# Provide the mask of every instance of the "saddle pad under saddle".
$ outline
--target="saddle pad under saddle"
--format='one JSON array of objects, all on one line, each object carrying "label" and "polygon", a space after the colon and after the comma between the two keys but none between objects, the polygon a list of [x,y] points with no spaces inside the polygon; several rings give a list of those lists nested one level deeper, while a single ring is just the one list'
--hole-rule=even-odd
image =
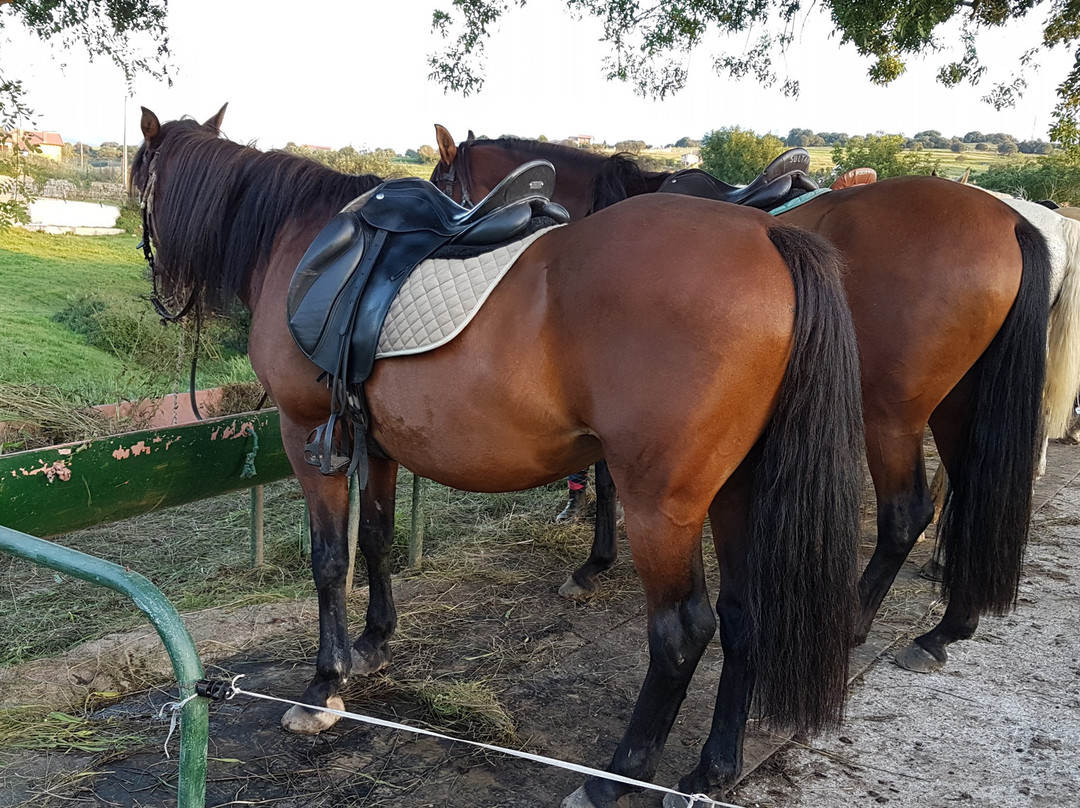
[{"label": "saddle pad under saddle", "polygon": [[523,239],[477,256],[461,259],[430,258],[419,264],[406,281],[391,304],[383,324],[375,355],[376,359],[414,354],[432,350],[447,343],[459,334],[471,320],[502,278],[526,248],[541,235],[562,224],[536,231]]}]

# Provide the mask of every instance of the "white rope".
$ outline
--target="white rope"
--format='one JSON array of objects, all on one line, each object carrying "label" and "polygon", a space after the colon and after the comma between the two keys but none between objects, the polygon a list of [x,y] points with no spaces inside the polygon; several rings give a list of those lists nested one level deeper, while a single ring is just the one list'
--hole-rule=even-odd
[{"label": "white rope", "polygon": [[159,711],[158,718],[163,719],[166,710],[170,710],[171,716],[170,727],[166,738],[163,745],[166,758],[170,758],[168,747],[169,742],[174,732],[178,722],[182,708],[189,702],[198,697],[198,694],[194,693],[178,702],[169,702],[163,705]]},{"label": "white rope", "polygon": [[430,730],[327,707],[315,707],[295,701],[241,689],[236,684],[243,675],[233,677],[229,691],[225,698],[230,699],[237,695],[246,695],[251,697],[300,707],[314,711],[327,713],[372,725],[426,736],[442,740],[469,745],[474,747],[560,768],[590,777],[594,777],[645,789],[676,795],[687,800],[689,808],[699,805],[717,806],[717,808],[741,808],[741,806],[714,800],[704,794],[688,794],[651,783],[537,754],[450,736]]}]

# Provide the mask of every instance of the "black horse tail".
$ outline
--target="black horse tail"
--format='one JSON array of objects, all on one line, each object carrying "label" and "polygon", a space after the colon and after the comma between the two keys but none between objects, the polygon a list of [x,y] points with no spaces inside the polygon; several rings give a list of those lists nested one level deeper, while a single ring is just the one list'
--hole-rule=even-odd
[{"label": "black horse tail", "polygon": [[857,341],[841,278],[842,265],[838,253],[823,238],[795,227],[775,224],[768,235],[790,267],[796,292],[795,321],[792,348],[776,411],[763,438],[761,458],[755,473],[749,556],[751,632],[751,663],[756,675],[756,712],[775,727],[810,732],[838,724],[842,717],[857,601],[856,570],[862,484],[863,426]]},{"label": "black horse tail", "polygon": [[1050,255],[1045,240],[1035,227],[1021,217],[1014,230],[1022,255],[1022,277],[1017,297],[999,332],[966,376],[974,388],[971,396],[973,412],[955,460],[948,468],[950,487],[938,532],[944,570],[942,587],[945,598],[956,598],[974,611],[1002,614],[1015,607],[1032,505],[1032,487],[1042,433],[1042,394],[1045,374],[1049,312]]}]

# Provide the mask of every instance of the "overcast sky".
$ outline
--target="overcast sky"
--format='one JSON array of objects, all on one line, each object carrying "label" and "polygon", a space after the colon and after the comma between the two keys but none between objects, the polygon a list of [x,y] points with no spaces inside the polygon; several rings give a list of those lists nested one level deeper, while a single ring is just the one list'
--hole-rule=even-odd
[{"label": "overcast sky", "polygon": [[[611,143],[633,138],[658,146],[730,125],[783,135],[793,127],[858,134],[881,132],[911,135],[926,128],[961,136],[969,131],[1007,132],[1021,139],[1047,139],[1056,86],[1072,60],[1064,50],[1047,56],[1019,108],[998,112],[979,100],[987,88],[941,88],[933,79],[938,62],[913,61],[908,73],[888,88],[874,87],[866,77],[867,62],[831,36],[829,22],[817,6],[808,12],[798,40],[779,61],[803,87],[799,99],[784,99],[777,88],[760,88],[751,80],[735,82],[712,76],[707,49],[692,57],[688,88],[664,102],[641,100],[627,86],[603,80],[599,23],[570,19],[559,0],[533,0],[524,10],[513,10],[488,45],[487,82],[481,93],[466,98],[446,94],[429,80],[426,58],[441,42],[430,30],[431,13],[440,0],[395,0],[375,3],[352,0],[322,0],[305,4],[242,0],[176,0],[168,5],[174,86],[139,77],[129,98],[118,68],[29,40],[11,23],[3,29],[0,52],[6,75],[23,77],[38,128],[59,131],[66,141],[96,145],[104,141],[140,143],[139,106],[148,106],[164,121],[187,115],[204,120],[229,101],[223,132],[230,138],[266,149],[292,142],[338,147],[407,149],[434,143],[433,123],[442,123],[460,141],[471,127],[478,135],[562,138],[583,133]],[[980,40],[984,59],[1005,79],[1023,51],[1038,41],[1041,13],[1029,22]]]}]

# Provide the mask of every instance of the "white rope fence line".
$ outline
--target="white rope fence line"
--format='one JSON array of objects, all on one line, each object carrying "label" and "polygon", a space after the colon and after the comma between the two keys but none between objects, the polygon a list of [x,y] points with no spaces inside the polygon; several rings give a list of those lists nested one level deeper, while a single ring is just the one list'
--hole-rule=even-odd
[{"label": "white rope fence line", "polygon": [[[327,707],[318,707],[291,700],[239,688],[236,683],[245,676],[241,674],[234,677],[227,686],[222,682],[212,682],[221,694],[207,697],[217,700],[229,700],[239,695],[296,706],[315,711],[322,712],[384,728],[416,734],[465,745],[563,769],[580,774],[616,782],[638,788],[670,794],[687,799],[687,808],[695,808],[699,806],[715,806],[719,808],[744,808],[737,805],[715,800],[704,794],[689,794],[670,788],[582,765],[528,752],[451,736],[431,730],[411,726],[400,723]],[[169,757],[168,744],[175,728],[180,711],[185,704],[203,694],[196,693],[178,702],[169,702],[162,707],[159,716],[163,718],[166,710],[172,711],[172,721],[165,743],[165,755]]]}]

